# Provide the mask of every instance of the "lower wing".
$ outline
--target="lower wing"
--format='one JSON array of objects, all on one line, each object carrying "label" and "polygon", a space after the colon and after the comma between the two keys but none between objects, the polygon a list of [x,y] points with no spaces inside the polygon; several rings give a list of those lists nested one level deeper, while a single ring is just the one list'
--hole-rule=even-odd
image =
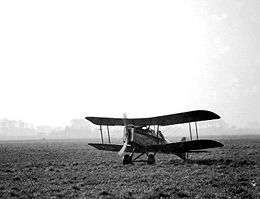
[{"label": "lower wing", "polygon": [[[120,149],[124,146],[123,145],[111,144],[92,143],[88,143],[88,145],[95,147],[96,149],[108,151],[113,151],[117,152],[121,150]],[[148,148],[143,146],[137,145],[134,146],[136,147],[129,145],[127,145],[127,147],[125,151],[128,152],[133,152],[133,149],[135,153],[143,153],[148,152],[150,151],[146,149]]]},{"label": "lower wing", "polygon": [[[112,144],[108,144],[92,143],[88,143],[89,145],[94,147],[100,150],[111,151],[115,151],[117,152],[121,150],[119,149],[121,149],[123,145]],[[133,151],[133,147],[131,146],[127,146],[126,151],[127,152],[131,152]]]},{"label": "lower wing", "polygon": [[[137,153],[152,152],[169,153],[173,153],[173,154],[177,153],[194,152],[192,153],[200,152],[202,151],[197,151],[195,150],[207,149],[212,148],[221,147],[224,145],[219,142],[212,140],[194,140],[192,141],[178,142],[174,143],[164,144],[153,145],[145,146],[136,146],[134,152]],[[89,143],[89,145],[94,147],[100,150],[110,151],[114,151],[119,152],[122,147],[122,145],[112,144]],[[135,147],[127,145],[126,152],[132,152],[134,148]]]}]

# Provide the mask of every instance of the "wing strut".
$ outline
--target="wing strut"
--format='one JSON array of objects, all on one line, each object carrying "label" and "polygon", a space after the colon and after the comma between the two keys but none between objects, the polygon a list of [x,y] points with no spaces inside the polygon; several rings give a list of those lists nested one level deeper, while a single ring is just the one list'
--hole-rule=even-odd
[{"label": "wing strut", "polygon": [[100,129],[101,137],[102,145],[104,143],[102,130],[102,125],[100,125]]},{"label": "wing strut", "polygon": [[[157,134],[157,139],[159,137],[158,132],[159,134],[159,125],[157,125],[157,132],[156,130]],[[159,138],[158,140],[158,145],[159,143]]]},{"label": "wing strut", "polygon": [[198,139],[198,135],[197,122],[195,122],[195,126],[197,141]]},{"label": "wing strut", "polygon": [[191,128],[191,124],[189,122],[189,128],[190,136],[190,140],[192,140],[192,133]]},{"label": "wing strut", "polygon": [[108,142],[111,143],[110,137],[109,126],[107,124],[107,130],[108,138]]}]

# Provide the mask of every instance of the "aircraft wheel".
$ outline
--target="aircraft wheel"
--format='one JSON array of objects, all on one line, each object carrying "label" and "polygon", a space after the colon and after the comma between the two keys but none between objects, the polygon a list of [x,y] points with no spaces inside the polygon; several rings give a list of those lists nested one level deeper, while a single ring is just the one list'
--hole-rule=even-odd
[{"label": "aircraft wheel", "polygon": [[132,159],[130,155],[129,154],[125,154],[123,158],[123,163],[124,165],[129,164],[131,164],[132,163]]},{"label": "aircraft wheel", "polygon": [[155,162],[155,156],[153,154],[149,154],[148,157],[147,164],[154,164]]}]

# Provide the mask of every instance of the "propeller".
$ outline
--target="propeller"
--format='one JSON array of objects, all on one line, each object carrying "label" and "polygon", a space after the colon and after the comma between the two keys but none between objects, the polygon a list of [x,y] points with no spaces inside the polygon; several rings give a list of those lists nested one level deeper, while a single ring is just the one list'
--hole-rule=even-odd
[{"label": "propeller", "polygon": [[127,117],[125,112],[123,115],[124,130],[123,139],[123,141],[124,143],[122,147],[118,153],[119,156],[121,157],[124,153],[127,147],[128,141],[127,126]]}]

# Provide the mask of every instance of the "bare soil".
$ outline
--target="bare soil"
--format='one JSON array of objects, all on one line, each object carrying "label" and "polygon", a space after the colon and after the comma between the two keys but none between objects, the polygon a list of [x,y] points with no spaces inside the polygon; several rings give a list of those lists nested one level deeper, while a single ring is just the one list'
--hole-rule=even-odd
[{"label": "bare soil", "polygon": [[80,141],[74,140],[68,141],[52,141],[48,140],[36,141],[12,142],[0,142],[0,198],[259,198],[259,160],[260,138],[255,139],[218,140],[225,145],[223,148],[211,150],[211,153],[190,155],[190,160],[185,162],[173,155],[156,154],[156,165],[148,165],[145,163],[136,163],[133,165],[123,165],[121,160],[116,153],[110,152],[99,151],[87,145],[87,141]]}]

